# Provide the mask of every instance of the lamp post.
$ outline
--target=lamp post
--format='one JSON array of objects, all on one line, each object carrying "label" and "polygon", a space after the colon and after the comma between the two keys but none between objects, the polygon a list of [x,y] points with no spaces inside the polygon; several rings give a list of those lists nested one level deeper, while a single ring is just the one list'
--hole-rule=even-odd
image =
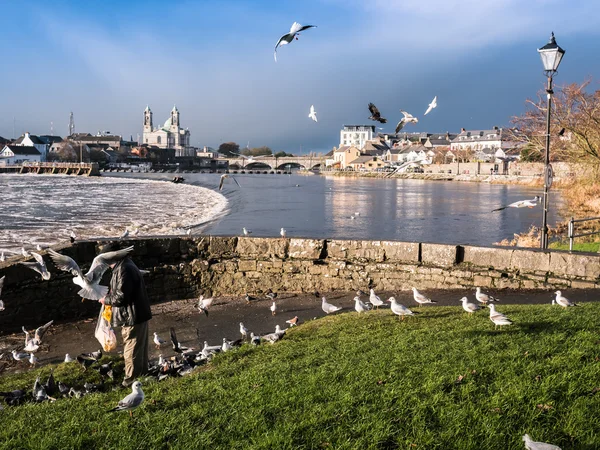
[{"label": "lamp post", "polygon": [[544,71],[547,78],[547,89],[546,89],[548,105],[547,109],[545,155],[544,187],[543,204],[543,216],[541,242],[541,249],[548,249],[548,228],[547,224],[548,204],[549,203],[548,194],[552,181],[552,169],[550,163],[550,128],[552,97],[553,93],[552,86],[553,77],[559,66],[565,51],[557,45],[553,31],[551,37],[548,43],[538,50],[544,67]]}]

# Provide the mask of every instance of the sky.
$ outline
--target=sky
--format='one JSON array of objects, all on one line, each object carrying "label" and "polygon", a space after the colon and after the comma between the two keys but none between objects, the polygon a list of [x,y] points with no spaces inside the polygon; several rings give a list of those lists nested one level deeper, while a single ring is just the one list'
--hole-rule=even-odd
[{"label": "sky", "polygon": [[[525,111],[525,100],[544,87],[545,79],[537,48],[546,44],[552,30],[565,54],[554,83],[580,82],[594,76],[594,89],[600,79],[600,49],[600,3],[596,0],[326,0],[279,1],[205,0],[190,1],[106,0],[101,2],[0,0],[3,33],[0,42],[0,136],[11,138],[27,131],[36,134],[68,135],[69,112],[74,112],[76,132],[108,131],[128,138],[142,133],[144,108],[152,108],[155,127],[166,121],[174,104],[179,108],[181,125],[191,130],[191,145],[218,147],[221,142],[235,141],[243,147],[264,146],[295,153],[327,151],[339,144],[339,131],[344,124],[376,124],[369,120],[368,102],[374,102],[388,122],[383,129],[392,132],[404,109],[419,118],[419,124],[406,126],[408,132],[439,132],[509,126],[511,117]],[[278,49],[278,63],[272,58],[276,41],[296,22],[318,26],[303,32],[297,41]],[[422,115],[435,95],[439,106],[427,116]],[[314,104],[319,121],[315,124],[308,116],[310,106]]]}]

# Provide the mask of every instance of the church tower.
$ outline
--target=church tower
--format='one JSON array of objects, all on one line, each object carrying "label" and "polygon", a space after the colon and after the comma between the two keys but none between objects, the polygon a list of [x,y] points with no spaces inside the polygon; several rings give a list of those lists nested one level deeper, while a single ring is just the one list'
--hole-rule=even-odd
[{"label": "church tower", "polygon": [[174,106],[171,112],[171,131],[176,132],[179,130],[180,125],[179,116],[179,112],[176,106]]},{"label": "church tower", "polygon": [[149,107],[150,106],[147,106],[144,112],[144,133],[148,133],[153,131],[152,113]]}]

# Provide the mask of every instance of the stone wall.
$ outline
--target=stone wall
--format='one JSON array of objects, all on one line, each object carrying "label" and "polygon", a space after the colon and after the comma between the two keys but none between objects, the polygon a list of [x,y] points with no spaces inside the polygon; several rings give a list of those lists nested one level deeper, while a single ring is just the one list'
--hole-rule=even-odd
[{"label": "stone wall", "polygon": [[[122,243],[135,246],[132,257],[139,267],[151,271],[145,278],[149,294],[153,302],[190,298],[201,293],[207,295],[230,296],[264,292],[270,289],[277,292],[350,291],[372,287],[378,290],[407,290],[414,286],[426,289],[463,289],[477,286],[496,289],[512,288],[518,289],[600,288],[600,256],[595,254],[574,254],[510,248],[495,248],[387,241],[364,241],[201,236],[134,239]],[[96,302],[82,301],[77,295],[79,287],[73,284],[71,275],[57,270],[48,257],[44,256],[53,278],[44,282],[37,273],[12,260],[0,264],[0,277],[6,276],[2,297],[7,308],[0,315],[0,333],[16,330],[22,326],[33,327],[49,319],[62,320],[95,316],[99,310]],[[71,246],[57,247],[57,251],[73,257],[86,270],[104,241],[81,241]],[[106,273],[104,284],[108,284],[110,273]]]}]

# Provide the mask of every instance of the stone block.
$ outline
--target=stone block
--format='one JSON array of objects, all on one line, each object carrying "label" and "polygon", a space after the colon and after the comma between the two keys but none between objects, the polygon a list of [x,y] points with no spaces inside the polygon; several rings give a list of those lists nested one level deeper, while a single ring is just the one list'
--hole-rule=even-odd
[{"label": "stone block", "polygon": [[208,252],[212,258],[229,257],[235,256],[238,237],[229,237],[211,236],[209,241]]},{"label": "stone block", "polygon": [[492,267],[497,270],[501,270],[510,268],[512,255],[514,250],[505,248],[490,248],[484,247],[464,246],[463,262],[476,266],[489,268]]},{"label": "stone block", "polygon": [[381,246],[385,253],[385,260],[395,262],[410,262],[419,263],[419,250],[420,244],[418,243],[387,241],[381,241]]},{"label": "stone block", "polygon": [[440,267],[448,267],[456,264],[457,248],[455,245],[421,243],[421,261],[425,264],[429,264]]},{"label": "stone block", "polygon": [[570,288],[575,289],[594,289],[596,285],[595,283],[591,281],[587,281],[573,280],[571,283]]},{"label": "stone block", "polygon": [[252,271],[256,271],[257,269],[257,261],[255,260],[239,260],[238,263],[238,270],[242,272]]},{"label": "stone block", "polygon": [[485,287],[491,287],[493,284],[493,278],[486,276],[479,275],[475,275],[473,278],[473,284],[474,286]]},{"label": "stone block", "polygon": [[588,255],[572,254],[564,252],[552,252],[550,255],[549,271],[556,275],[562,275],[575,276],[592,280],[600,279],[600,255]]},{"label": "stone block", "polygon": [[529,250],[515,249],[513,252],[511,262],[511,268],[519,270],[526,273],[534,270],[544,272],[548,271],[550,268],[550,252],[547,253],[540,250]]},{"label": "stone block", "polygon": [[264,259],[276,258],[285,259],[287,254],[287,247],[288,239],[259,238],[241,237],[237,239],[236,253],[242,258],[247,259],[253,258]]},{"label": "stone block", "polygon": [[309,259],[314,260],[320,257],[325,244],[325,240],[307,239],[299,239],[293,238],[289,240],[289,257],[293,259]]}]

